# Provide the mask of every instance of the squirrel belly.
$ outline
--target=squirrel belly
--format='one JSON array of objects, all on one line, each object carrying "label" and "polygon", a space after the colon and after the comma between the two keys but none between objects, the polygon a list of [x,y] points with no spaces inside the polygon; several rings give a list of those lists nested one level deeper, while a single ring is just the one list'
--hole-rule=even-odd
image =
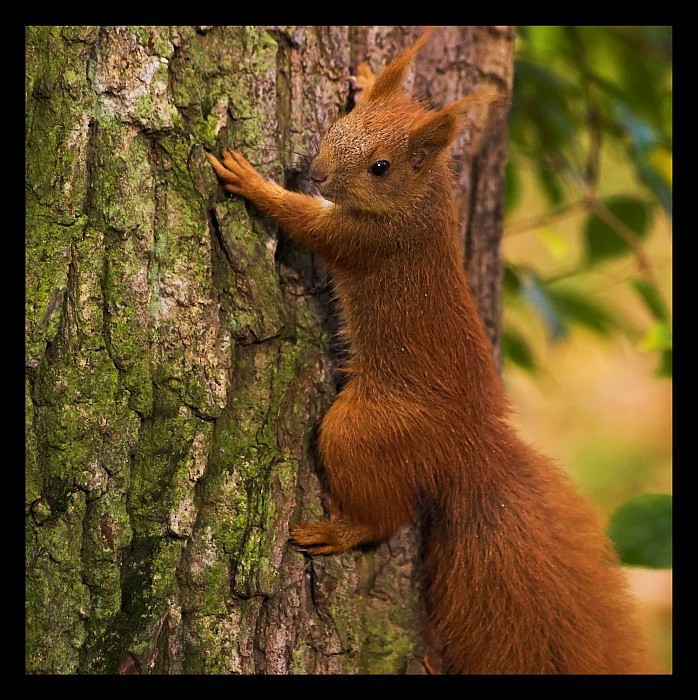
[{"label": "squirrel belly", "polygon": [[291,191],[263,178],[241,154],[223,150],[222,160],[206,155],[226,190],[245,197],[300,243],[321,256],[332,271],[350,350],[349,379],[320,424],[318,447],[335,513],[329,521],[295,525],[290,539],[311,556],[332,554],[388,537],[418,514],[424,541],[421,567],[426,615],[425,640],[429,655],[445,673],[641,673],[649,668],[620,567],[590,507],[579,497],[558,468],[521,441],[507,422],[509,407],[465,276],[463,254],[457,241],[458,221],[448,168],[448,148],[473,102],[491,102],[497,96],[468,96],[439,111],[430,110],[402,90],[402,78],[429,31],[374,79],[362,67],[358,106],[331,125],[309,170],[320,197]]}]

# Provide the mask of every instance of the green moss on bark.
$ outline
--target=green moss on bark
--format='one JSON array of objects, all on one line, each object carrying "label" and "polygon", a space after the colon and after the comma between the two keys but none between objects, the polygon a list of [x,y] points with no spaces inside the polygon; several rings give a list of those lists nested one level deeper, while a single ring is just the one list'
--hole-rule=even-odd
[{"label": "green moss on bark", "polygon": [[63,674],[77,672],[80,651],[85,639],[85,622],[90,610],[89,591],[82,578],[81,556],[82,524],[86,501],[84,494],[74,491],[68,498],[65,510],[60,517],[51,517],[39,526],[34,525],[30,515],[28,519],[27,541],[31,543],[28,559],[27,580],[25,591],[25,612],[27,621],[25,662],[27,672]]},{"label": "green moss on bark", "polygon": [[400,608],[388,608],[378,609],[374,607],[364,618],[365,627],[361,650],[361,666],[365,673],[390,675],[403,674],[414,657],[417,645],[417,641],[415,633],[414,620],[408,619],[401,619],[396,623],[392,618]]},{"label": "green moss on bark", "polygon": [[25,147],[26,227],[25,259],[27,274],[25,289],[26,350],[28,363],[35,368],[40,363],[47,343],[55,337],[67,282],[70,244],[81,236],[85,223],[83,205],[88,185],[88,177],[84,156],[89,136],[89,111],[95,100],[88,88],[84,66],[90,46],[88,37],[85,43],[67,43],[62,39],[60,27],[26,27],[26,93],[29,107],[26,113]]},{"label": "green moss on bark", "polygon": [[[342,73],[344,30],[238,27],[35,27],[27,29],[27,421],[27,667],[31,673],[209,673],[400,672],[413,649],[407,629],[414,621],[395,612],[409,596],[388,588],[393,604],[361,583],[356,552],[310,563],[287,545],[289,522],[324,515],[312,466],[312,429],[329,400],[325,379],[327,337],[303,280],[310,258],[277,256],[275,232],[250,204],[221,192],[201,147],[241,149],[265,175],[282,181],[282,149],[307,145],[337,101],[330,81]],[[317,78],[317,90],[308,88],[308,74]],[[373,569],[390,570],[384,560]]]},{"label": "green moss on bark", "polygon": [[215,209],[222,240],[230,267],[225,271],[226,282],[234,293],[232,297],[235,311],[230,316],[230,326],[234,336],[242,341],[262,341],[277,335],[282,331],[284,310],[274,256],[276,242],[248,213],[244,203],[239,200],[232,200],[219,205]]}]

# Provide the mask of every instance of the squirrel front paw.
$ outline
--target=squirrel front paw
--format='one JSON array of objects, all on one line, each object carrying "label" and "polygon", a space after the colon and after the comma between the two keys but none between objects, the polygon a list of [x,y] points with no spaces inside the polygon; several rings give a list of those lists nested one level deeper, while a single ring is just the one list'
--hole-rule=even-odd
[{"label": "squirrel front paw", "polygon": [[238,152],[233,152],[227,149],[222,149],[222,164],[212,153],[206,152],[206,156],[216,174],[224,185],[225,189],[235,194],[248,197],[263,181],[262,177],[243,155]]},{"label": "squirrel front paw", "polygon": [[373,87],[377,76],[373,72],[367,63],[363,62],[356,68],[356,75],[349,76],[350,90],[355,104],[365,100]]}]

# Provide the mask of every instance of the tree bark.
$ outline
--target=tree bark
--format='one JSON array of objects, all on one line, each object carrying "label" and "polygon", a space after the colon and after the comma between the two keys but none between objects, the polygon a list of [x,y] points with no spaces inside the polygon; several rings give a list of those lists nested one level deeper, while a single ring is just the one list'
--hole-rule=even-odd
[{"label": "tree bark", "polygon": [[[291,183],[297,162],[347,103],[350,66],[367,58],[376,72],[422,32],[418,27],[199,27],[28,27],[26,37],[26,667],[28,673],[422,673],[415,535],[410,527],[372,550],[310,560],[287,546],[289,523],[324,517],[313,447],[314,428],[334,396],[337,358],[329,283],[320,265],[239,198],[223,196],[203,152],[233,145],[270,178]],[[506,143],[506,110],[490,110],[487,125],[477,110],[454,151],[469,275],[496,354],[499,342],[499,256]],[[443,104],[489,84],[508,94],[512,84],[513,31],[506,27],[443,27],[421,53],[412,79],[417,90]]]}]

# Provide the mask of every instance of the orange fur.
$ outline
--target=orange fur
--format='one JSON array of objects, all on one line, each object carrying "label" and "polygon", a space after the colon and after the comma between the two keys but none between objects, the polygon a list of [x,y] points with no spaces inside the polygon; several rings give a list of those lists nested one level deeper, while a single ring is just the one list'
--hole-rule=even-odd
[{"label": "orange fur", "polygon": [[[447,150],[472,96],[435,113],[403,92],[400,82],[422,40],[399,57],[374,81],[362,70],[366,91],[356,108],[330,127],[311,169],[322,197],[291,192],[261,177],[240,154],[224,151],[222,163],[208,153],[212,166],[227,189],[250,200],[299,242],[321,255],[332,269],[351,350],[348,382],[320,424],[319,449],[337,516],[329,521],[294,526],[293,543],[312,555],[331,554],[390,536],[417,514],[421,519],[424,542],[422,566],[426,615],[425,634],[431,666],[449,673],[629,673],[646,671],[644,653],[621,571],[595,516],[556,467],[521,441],[507,422],[508,406],[465,275],[463,257],[457,241],[457,217],[450,181]],[[382,177],[369,172],[373,162],[389,160],[391,169]]]}]

